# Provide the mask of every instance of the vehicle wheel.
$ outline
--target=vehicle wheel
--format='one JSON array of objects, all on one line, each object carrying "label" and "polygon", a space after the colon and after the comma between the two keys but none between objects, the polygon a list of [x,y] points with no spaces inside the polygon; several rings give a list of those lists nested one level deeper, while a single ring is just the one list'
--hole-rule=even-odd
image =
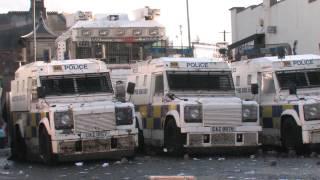
[{"label": "vehicle wheel", "polygon": [[136,120],[136,128],[138,128],[138,146],[137,151],[140,152],[144,152],[144,141],[143,130],[138,127],[140,127],[138,123],[139,123],[137,119]]},{"label": "vehicle wheel", "polygon": [[164,145],[168,152],[169,153],[173,155],[183,155],[183,149],[184,151],[183,145],[185,141],[185,137],[181,132],[180,128],[178,128],[176,124],[174,119],[170,118],[167,123],[164,130]]},{"label": "vehicle wheel", "polygon": [[12,140],[12,145],[11,150],[13,159],[20,160],[25,160],[26,156],[26,144],[23,137],[22,136],[20,131],[18,127],[15,127],[14,129],[13,136],[14,136]]},{"label": "vehicle wheel", "polygon": [[44,127],[40,129],[39,136],[39,151],[40,157],[43,161],[46,164],[50,165],[55,164],[55,160],[54,156],[52,152],[52,149],[51,138],[46,129]]},{"label": "vehicle wheel", "polygon": [[294,150],[296,150],[297,153],[303,153],[305,149],[303,144],[302,137],[302,131],[301,127],[298,126],[292,117],[287,117],[282,121],[281,130],[281,139],[282,145],[285,151]]}]

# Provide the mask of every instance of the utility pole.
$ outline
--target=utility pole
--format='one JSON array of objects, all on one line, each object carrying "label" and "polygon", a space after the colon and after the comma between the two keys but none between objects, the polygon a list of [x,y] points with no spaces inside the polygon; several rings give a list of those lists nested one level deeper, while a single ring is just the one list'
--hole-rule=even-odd
[{"label": "utility pole", "polygon": [[231,32],[226,32],[226,30],[225,30],[222,32],[219,33],[223,33],[223,39],[224,41],[222,42],[226,42],[226,34]]},{"label": "utility pole", "polygon": [[181,47],[182,50],[183,48],[183,36],[182,25],[179,25],[180,31]]},{"label": "utility pole", "polygon": [[36,35],[36,2],[37,1],[33,0],[33,27],[34,43],[34,62],[38,61],[37,60],[37,50]]},{"label": "utility pole", "polygon": [[191,35],[190,30],[190,25],[189,10],[189,4],[188,0],[186,0],[187,13],[187,17],[188,31],[188,44],[190,49],[191,47],[191,36],[190,33]]}]

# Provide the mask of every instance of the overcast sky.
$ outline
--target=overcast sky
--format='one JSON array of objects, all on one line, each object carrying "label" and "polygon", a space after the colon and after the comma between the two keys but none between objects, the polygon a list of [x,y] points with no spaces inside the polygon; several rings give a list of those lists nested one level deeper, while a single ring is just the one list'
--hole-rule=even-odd
[{"label": "overcast sky", "polygon": [[[183,33],[184,43],[188,42],[187,41],[186,7],[186,0],[45,0],[45,5],[48,11],[53,11],[73,13],[79,10],[86,11],[91,11],[95,14],[102,13],[129,13],[133,10],[146,6],[150,6],[152,8],[157,8],[161,10],[161,23],[167,27],[167,33],[172,41],[176,43],[180,41],[180,34],[179,25],[183,25]],[[261,3],[263,0],[189,0],[191,32],[191,39],[194,40],[198,35],[201,42],[212,43],[218,42],[223,40],[223,36],[221,32],[224,30],[231,32],[231,18],[229,9],[233,7],[246,7],[252,5]],[[21,11],[28,10],[30,6],[30,0],[0,0],[0,12],[5,13],[9,11]],[[229,33],[226,40],[231,42],[231,36]]]}]

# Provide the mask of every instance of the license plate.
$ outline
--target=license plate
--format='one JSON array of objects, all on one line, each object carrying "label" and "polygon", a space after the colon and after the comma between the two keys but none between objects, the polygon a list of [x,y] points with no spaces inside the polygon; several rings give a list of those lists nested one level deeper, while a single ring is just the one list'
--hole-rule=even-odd
[{"label": "license plate", "polygon": [[105,138],[109,136],[110,135],[110,131],[100,131],[98,132],[89,132],[81,133],[81,137],[84,138]]},{"label": "license plate", "polygon": [[234,127],[212,127],[212,132],[220,132],[218,133],[223,132],[234,132]]}]

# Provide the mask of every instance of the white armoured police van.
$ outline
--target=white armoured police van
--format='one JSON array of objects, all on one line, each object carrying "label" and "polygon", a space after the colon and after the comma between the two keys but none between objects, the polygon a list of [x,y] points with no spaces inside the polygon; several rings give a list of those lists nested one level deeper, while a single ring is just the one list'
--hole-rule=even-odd
[{"label": "white armoured police van", "polygon": [[[293,55],[287,56],[281,59],[277,57],[263,57],[254,59],[238,61],[232,63],[233,75],[238,96],[244,99],[255,99],[260,105],[260,109],[263,128],[262,139],[262,143],[266,145],[282,145],[287,149],[303,150],[303,144],[311,144],[320,143],[320,56],[316,55]],[[256,84],[256,88],[252,88],[253,92],[251,90],[251,84]]]},{"label": "white armoured police van", "polygon": [[143,130],[144,145],[148,145],[160,147],[166,147],[163,149],[175,154],[181,152],[185,148],[191,152],[213,150],[226,147],[230,149],[234,147],[241,149],[249,148],[254,150],[258,145],[258,133],[261,129],[259,122],[259,117],[258,104],[254,101],[243,101],[235,96],[235,91],[233,83],[231,70],[227,63],[219,61],[205,59],[187,58],[160,58],[153,60],[137,63],[133,70],[133,74],[128,78],[129,83],[135,83],[136,87],[134,94],[131,95],[130,100],[135,104],[137,117],[140,129]]},{"label": "white armoured police van", "polygon": [[10,101],[12,152],[14,157],[21,158],[40,157],[44,161],[48,163],[57,160],[81,160],[90,159],[128,156],[129,157],[134,155],[134,150],[137,144],[137,136],[138,132],[134,120],[135,114],[133,104],[119,101],[115,97],[109,74],[109,71],[104,62],[91,59],[77,60],[53,61],[48,63],[40,61],[22,66],[15,72],[15,78],[11,83]]}]

